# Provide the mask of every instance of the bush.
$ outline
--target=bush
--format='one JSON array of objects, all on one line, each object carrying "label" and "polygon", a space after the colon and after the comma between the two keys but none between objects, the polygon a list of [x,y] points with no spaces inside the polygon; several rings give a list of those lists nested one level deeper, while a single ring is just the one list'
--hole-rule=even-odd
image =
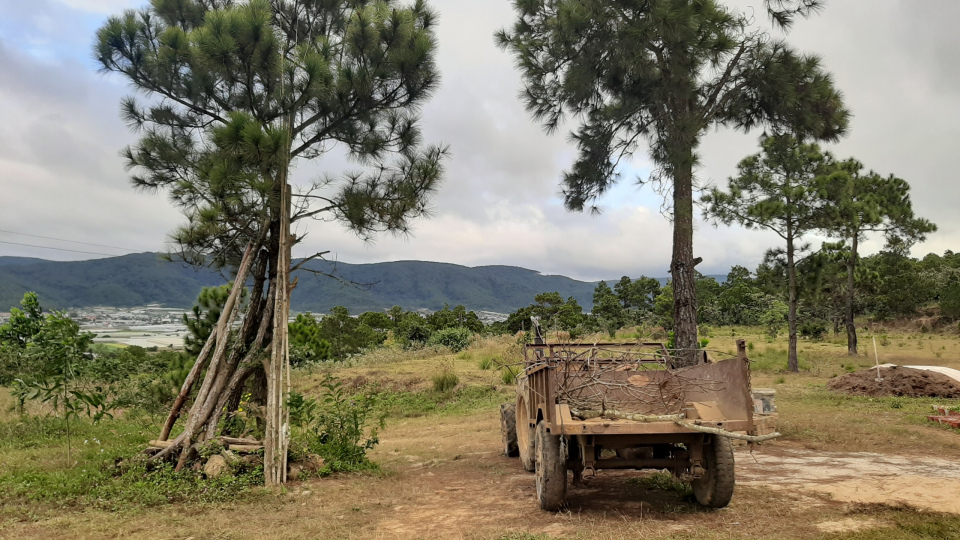
[{"label": "bush", "polygon": [[493,358],[489,357],[483,357],[479,362],[478,366],[480,370],[487,370],[491,369],[493,362]]},{"label": "bush", "polygon": [[291,366],[295,367],[328,360],[332,357],[332,348],[329,341],[321,337],[321,327],[317,320],[309,313],[300,313],[293,323],[288,324],[289,334],[289,356]]},{"label": "bush", "polygon": [[505,384],[510,385],[516,382],[517,373],[509,366],[505,366],[501,372],[501,381]]},{"label": "bush", "polygon": [[432,377],[433,387],[436,392],[444,393],[453,389],[459,384],[459,378],[449,364],[445,364],[441,372]]},{"label": "bush", "polygon": [[804,322],[800,327],[799,332],[801,337],[813,340],[814,341],[821,341],[825,336],[827,329],[825,324],[820,321],[812,321],[808,322]]},{"label": "bush", "polygon": [[788,308],[784,302],[777,300],[773,300],[765,311],[760,314],[759,322],[766,330],[768,337],[772,339],[776,338],[782,328],[785,324]]},{"label": "bush", "polygon": [[320,384],[326,392],[320,401],[292,392],[288,401],[291,423],[310,451],[325,458],[327,472],[358,470],[373,467],[366,454],[379,443],[378,430],[385,426],[385,415],[380,409],[380,396],[377,387],[365,387],[358,393],[352,393],[330,374]]},{"label": "bush", "polygon": [[443,346],[448,348],[454,352],[459,352],[469,347],[473,335],[471,331],[465,328],[447,328],[433,332],[427,343],[431,345]]}]

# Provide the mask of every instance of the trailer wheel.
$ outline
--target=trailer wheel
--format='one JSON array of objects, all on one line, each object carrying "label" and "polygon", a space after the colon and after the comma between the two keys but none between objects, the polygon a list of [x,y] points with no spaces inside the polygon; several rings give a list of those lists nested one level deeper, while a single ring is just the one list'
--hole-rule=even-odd
[{"label": "trailer wheel", "polygon": [[703,450],[705,471],[702,476],[692,482],[694,495],[698,503],[704,506],[714,508],[721,508],[727,506],[732,499],[735,483],[734,458],[733,449],[729,439],[721,436],[713,436],[704,445]]},{"label": "trailer wheel", "polygon": [[535,472],[535,437],[534,428],[529,427],[530,423],[529,411],[522,396],[518,396],[515,411],[515,425],[517,440],[518,452],[522,466],[527,472]]},{"label": "trailer wheel", "polygon": [[560,436],[547,433],[545,422],[540,422],[536,429],[536,492],[541,509],[551,511],[559,510],[563,505],[565,498],[567,474],[565,456],[561,456]]},{"label": "trailer wheel", "polygon": [[516,403],[501,404],[500,410],[501,430],[504,455],[508,457],[517,457],[519,453],[517,438],[516,419]]}]

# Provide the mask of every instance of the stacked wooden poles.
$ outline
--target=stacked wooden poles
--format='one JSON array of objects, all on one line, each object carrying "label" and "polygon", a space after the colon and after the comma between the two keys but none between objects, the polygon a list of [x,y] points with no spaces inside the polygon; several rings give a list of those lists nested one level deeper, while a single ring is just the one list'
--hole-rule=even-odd
[{"label": "stacked wooden poles", "polygon": [[280,225],[275,304],[274,312],[276,316],[272,341],[273,347],[271,357],[264,365],[267,376],[267,388],[266,427],[264,441],[264,465],[265,485],[270,486],[279,486],[286,482],[287,462],[287,452],[289,441],[289,425],[287,401],[289,390],[288,324],[290,295],[292,288],[289,278],[291,237],[289,233],[290,215],[290,190],[285,177],[281,183],[281,202]]}]

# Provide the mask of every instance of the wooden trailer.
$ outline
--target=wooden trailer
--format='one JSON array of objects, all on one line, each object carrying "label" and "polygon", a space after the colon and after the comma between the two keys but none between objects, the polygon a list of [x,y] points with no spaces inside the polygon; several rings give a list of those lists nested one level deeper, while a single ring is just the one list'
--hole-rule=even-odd
[{"label": "wooden trailer", "polygon": [[543,510],[556,510],[564,505],[569,470],[575,482],[601,469],[665,469],[691,484],[697,501],[706,507],[724,507],[731,501],[734,489],[734,456],[730,438],[759,442],[779,436],[769,428],[769,418],[755,418],[749,367],[743,340],[738,342],[738,355],[725,360],[712,362],[701,352],[701,364],[672,370],[672,354],[659,343],[548,344],[539,339],[537,343],[525,346],[524,370],[518,378],[516,405],[501,407],[505,452],[519,456],[523,468],[536,474],[536,494]]}]

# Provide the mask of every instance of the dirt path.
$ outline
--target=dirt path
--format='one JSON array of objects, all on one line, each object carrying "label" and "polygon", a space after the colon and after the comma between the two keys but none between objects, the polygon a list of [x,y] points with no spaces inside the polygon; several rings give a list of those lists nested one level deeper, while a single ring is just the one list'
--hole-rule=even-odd
[{"label": "dirt path", "polygon": [[858,503],[905,504],[919,509],[960,514],[960,463],[932,457],[910,457],[863,453],[814,452],[782,446],[769,446],[752,454],[745,452],[737,453],[737,480],[739,485],[762,485],[777,490],[802,490],[825,494],[838,501]]}]

